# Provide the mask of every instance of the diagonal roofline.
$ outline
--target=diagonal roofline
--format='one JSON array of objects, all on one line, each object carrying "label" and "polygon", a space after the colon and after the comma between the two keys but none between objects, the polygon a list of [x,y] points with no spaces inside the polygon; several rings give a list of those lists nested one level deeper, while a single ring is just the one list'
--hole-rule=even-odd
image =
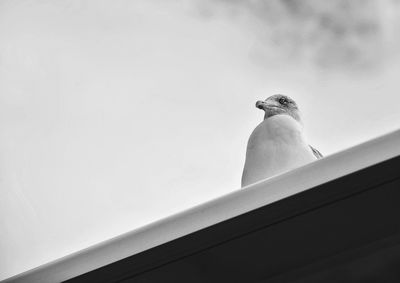
[{"label": "diagonal roofline", "polygon": [[400,129],[385,135],[329,156],[286,173],[256,183],[239,190],[171,216],[77,252],[7,279],[1,282],[26,282],[33,283],[60,282],[123,259],[213,225],[310,189],[336,179],[400,155]]}]

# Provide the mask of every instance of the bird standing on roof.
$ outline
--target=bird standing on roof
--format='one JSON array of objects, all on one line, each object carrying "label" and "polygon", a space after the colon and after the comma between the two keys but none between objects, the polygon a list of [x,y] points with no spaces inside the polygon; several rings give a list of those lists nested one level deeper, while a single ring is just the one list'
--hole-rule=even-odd
[{"label": "bird standing on roof", "polygon": [[301,166],[311,162],[322,157],[321,153],[307,143],[304,134],[299,110],[295,101],[287,96],[279,94],[270,97],[263,101],[257,101],[256,107],[263,110],[265,113],[264,120],[255,128],[250,137],[248,142],[245,163],[242,178],[242,187]]}]

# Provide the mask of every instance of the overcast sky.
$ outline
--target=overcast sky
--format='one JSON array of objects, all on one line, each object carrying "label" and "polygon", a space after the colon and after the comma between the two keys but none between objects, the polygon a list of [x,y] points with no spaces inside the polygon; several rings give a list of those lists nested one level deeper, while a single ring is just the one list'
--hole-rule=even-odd
[{"label": "overcast sky", "polygon": [[247,140],[252,130],[263,119],[263,113],[255,108],[255,101],[277,93],[287,94],[297,101],[303,113],[306,132],[310,143],[324,154],[328,155],[399,128],[400,123],[399,72],[399,1],[316,1],[221,1],[160,1],[95,0],[79,1],[0,0],[0,279],[13,275],[232,191],[239,189]]}]

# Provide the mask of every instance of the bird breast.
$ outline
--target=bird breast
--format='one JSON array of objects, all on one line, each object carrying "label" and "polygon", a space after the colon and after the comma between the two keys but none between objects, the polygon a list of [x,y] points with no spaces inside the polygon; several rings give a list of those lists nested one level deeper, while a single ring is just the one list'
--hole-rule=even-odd
[{"label": "bird breast", "polygon": [[316,159],[305,138],[302,129],[302,125],[294,119],[288,115],[275,115],[265,120],[257,126],[249,138],[246,155],[246,159],[242,179],[242,187],[258,181],[265,179],[274,175],[280,174],[306,164]]}]

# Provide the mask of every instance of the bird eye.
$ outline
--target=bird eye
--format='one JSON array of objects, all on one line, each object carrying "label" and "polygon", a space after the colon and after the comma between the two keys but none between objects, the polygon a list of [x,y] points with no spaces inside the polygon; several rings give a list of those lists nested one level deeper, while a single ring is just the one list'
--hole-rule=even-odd
[{"label": "bird eye", "polygon": [[288,104],[288,100],[285,98],[280,98],[279,101],[279,103],[283,105],[287,105]]}]

